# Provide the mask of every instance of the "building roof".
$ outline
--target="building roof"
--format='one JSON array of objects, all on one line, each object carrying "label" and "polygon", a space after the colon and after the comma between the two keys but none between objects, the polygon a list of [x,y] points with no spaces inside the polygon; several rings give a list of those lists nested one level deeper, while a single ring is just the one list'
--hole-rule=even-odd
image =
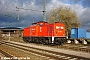
[{"label": "building roof", "polygon": [[5,28],[0,28],[2,30],[24,30],[22,28],[14,27],[3,27]]}]

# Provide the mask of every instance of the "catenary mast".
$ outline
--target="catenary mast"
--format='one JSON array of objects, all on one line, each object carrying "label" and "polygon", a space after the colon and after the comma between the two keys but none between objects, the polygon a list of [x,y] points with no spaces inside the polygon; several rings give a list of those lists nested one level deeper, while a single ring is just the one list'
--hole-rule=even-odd
[{"label": "catenary mast", "polygon": [[46,21],[46,0],[44,0],[43,12],[43,21]]}]

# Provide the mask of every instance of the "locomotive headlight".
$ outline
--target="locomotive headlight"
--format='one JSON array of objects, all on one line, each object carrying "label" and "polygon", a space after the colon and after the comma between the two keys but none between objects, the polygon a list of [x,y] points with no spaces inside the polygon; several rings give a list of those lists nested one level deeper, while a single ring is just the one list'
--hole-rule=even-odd
[{"label": "locomotive headlight", "polygon": [[64,29],[64,27],[61,27],[61,29]]}]

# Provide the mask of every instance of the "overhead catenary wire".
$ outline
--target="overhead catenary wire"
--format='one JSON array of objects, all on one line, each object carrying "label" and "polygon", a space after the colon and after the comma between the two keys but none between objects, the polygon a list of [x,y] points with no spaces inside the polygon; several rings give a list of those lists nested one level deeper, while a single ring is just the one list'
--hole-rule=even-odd
[{"label": "overhead catenary wire", "polygon": [[[38,10],[28,9],[24,8],[16,7],[18,9],[18,13],[19,15],[19,10],[22,10],[20,9],[24,10],[28,10],[32,11],[43,12],[43,21],[46,21],[46,0],[44,0],[43,10]],[[19,20],[19,16],[18,14],[18,18]],[[37,0],[34,1],[36,2]]]},{"label": "overhead catenary wire", "polygon": [[19,11],[19,9],[26,10],[34,11],[42,12],[44,11],[36,10],[28,9],[16,7]]}]

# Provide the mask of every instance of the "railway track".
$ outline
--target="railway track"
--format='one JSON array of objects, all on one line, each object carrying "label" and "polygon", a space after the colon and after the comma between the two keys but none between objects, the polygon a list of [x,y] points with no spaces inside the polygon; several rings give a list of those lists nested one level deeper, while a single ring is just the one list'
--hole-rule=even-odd
[{"label": "railway track", "polygon": [[23,50],[30,52],[32,52],[42,56],[49,57],[51,59],[58,60],[62,59],[60,60],[89,60],[90,58],[89,58],[78,56],[66,54],[53,51],[42,49],[33,47],[27,46],[20,44],[10,42],[4,41],[0,41],[0,43],[4,44],[5,42],[5,46],[6,45],[17,48]]},{"label": "railway track", "polygon": [[0,50],[0,54],[1,52],[5,57],[9,57],[12,58],[13,56],[6,52],[2,50]]},{"label": "railway track", "polygon": [[0,57],[0,60],[10,59],[11,60],[16,60],[13,58],[14,56],[2,50],[0,50],[0,52],[3,56],[4,57]]},{"label": "railway track", "polygon": [[[39,45],[39,46],[46,46],[46,47],[58,48],[58,49],[68,49],[68,50],[72,50],[72,51],[78,51],[78,52],[86,52],[86,53],[90,53],[90,47],[87,47],[90,46],[90,45],[80,45],[80,44],[77,45],[77,44],[54,45],[53,47],[52,45],[42,45],[42,44],[35,44],[35,45]],[[30,43],[29,43],[30,44]],[[34,43],[33,44],[34,44]]]},{"label": "railway track", "polygon": [[[0,48],[0,52],[3,56],[0,57],[0,60],[17,60],[19,59],[14,59],[14,56],[5,51],[1,49]],[[0,45],[5,43],[1,42],[0,41]]]},{"label": "railway track", "polygon": [[65,44],[67,45],[59,46],[61,45],[57,46],[48,46],[50,47],[63,49],[68,49],[73,51],[77,51],[82,52],[90,53],[90,48],[86,46],[82,46],[82,47],[72,44],[73,45]]},{"label": "railway track", "polygon": [[[13,57],[13,56],[6,52],[0,49],[0,53],[6,57]],[[3,44],[1,41],[0,45]]]}]

